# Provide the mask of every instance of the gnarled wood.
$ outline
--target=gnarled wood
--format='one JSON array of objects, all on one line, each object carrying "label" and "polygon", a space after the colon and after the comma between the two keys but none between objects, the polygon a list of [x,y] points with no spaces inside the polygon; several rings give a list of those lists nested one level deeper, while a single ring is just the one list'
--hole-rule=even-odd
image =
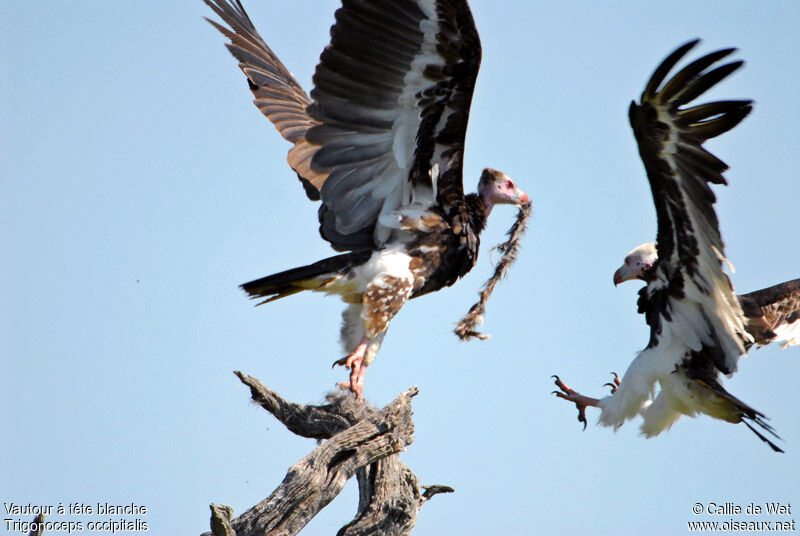
[{"label": "gnarled wood", "polygon": [[[421,493],[417,478],[399,459],[398,453],[413,442],[413,429],[411,400],[418,392],[416,386],[406,390],[382,410],[360,402],[348,391],[335,391],[327,396],[328,405],[314,406],[289,403],[254,378],[237,371],[235,375],[250,388],[253,400],[271,413],[291,431],[300,436],[323,440],[314,450],[290,468],[284,480],[271,495],[233,520],[231,507],[212,505],[211,532],[214,536],[295,535],[341,491],[348,479],[356,474],[359,486],[359,504],[357,516],[338,532],[338,536],[360,536],[369,534],[410,535],[420,507],[430,495]],[[445,486],[433,486],[441,491],[453,491]]]}]

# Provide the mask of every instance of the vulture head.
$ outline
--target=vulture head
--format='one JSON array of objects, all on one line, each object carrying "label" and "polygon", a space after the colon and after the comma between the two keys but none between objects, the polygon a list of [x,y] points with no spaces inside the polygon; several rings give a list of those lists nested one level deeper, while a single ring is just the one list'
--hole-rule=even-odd
[{"label": "vulture head", "polygon": [[647,281],[650,271],[654,266],[658,259],[656,246],[652,241],[639,246],[628,253],[625,258],[623,265],[614,273],[613,280],[615,286],[625,281],[636,279]]},{"label": "vulture head", "polygon": [[519,205],[523,203],[530,203],[530,197],[515,185],[513,180],[503,173],[493,169],[487,168],[483,170],[479,183],[478,192],[484,203],[487,215],[496,204],[508,204]]}]

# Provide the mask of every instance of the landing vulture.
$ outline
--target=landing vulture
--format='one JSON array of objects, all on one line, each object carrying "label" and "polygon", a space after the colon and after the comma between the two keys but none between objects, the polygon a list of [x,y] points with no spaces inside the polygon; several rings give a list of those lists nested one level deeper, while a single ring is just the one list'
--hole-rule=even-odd
[{"label": "landing vulture", "polygon": [[611,395],[599,400],[582,396],[556,379],[557,395],[578,405],[580,419],[585,424],[585,406],[600,407],[599,423],[617,428],[636,415],[643,416],[642,433],[649,438],[671,427],[682,414],[692,416],[701,413],[733,423],[743,423],[776,451],[781,451],[764,433],[775,435],[764,415],[727,392],[720,383],[720,375],[736,372],[738,359],[755,340],[748,331],[748,318],[723,268],[727,262],[714,207],[715,196],[709,184],[725,184],[726,164],[705,149],[703,143],[732,129],[751,112],[751,100],[726,100],[697,105],[691,102],[743,65],[742,61],[717,64],[736,49],[714,51],[692,62],[668,79],[673,68],[698,43],[697,39],[678,48],[658,66],[642,93],[640,103],[631,103],[629,117],[650,184],[657,215],[657,234],[652,263],[639,276],[646,284],[639,293],[638,307],[650,328],[650,341],[632,362],[621,381],[615,377]]},{"label": "landing vulture", "polygon": [[305,290],[339,295],[345,303],[341,341],[347,356],[335,363],[350,368],[349,382],[342,384],[362,398],[365,369],[374,360],[392,318],[411,299],[453,284],[473,267],[478,255],[479,236],[494,205],[529,203],[529,198],[506,174],[486,168],[479,179],[478,193],[464,195],[462,183],[463,150],[470,105],[481,58],[480,41],[466,0],[343,0],[331,31],[331,42],[322,53],[313,78],[315,86],[309,96],[261,38],[238,0],[204,0],[227,26],[209,21],[231,41],[226,45],[245,74],[257,106],[293,146],[287,158],[310,199],[322,201],[318,213],[321,236],[342,254],[242,284],[244,291],[265,303]]},{"label": "landing vulture", "polygon": [[[736,297],[745,315],[745,328],[752,339],[745,344],[747,349],[754,344],[759,347],[775,342],[780,343],[783,348],[800,344],[800,279],[796,279]],[[646,243],[634,249],[626,256],[623,264],[614,274],[614,286],[626,281],[637,279],[647,282],[650,278],[650,272],[654,267],[658,258],[655,243]]]}]

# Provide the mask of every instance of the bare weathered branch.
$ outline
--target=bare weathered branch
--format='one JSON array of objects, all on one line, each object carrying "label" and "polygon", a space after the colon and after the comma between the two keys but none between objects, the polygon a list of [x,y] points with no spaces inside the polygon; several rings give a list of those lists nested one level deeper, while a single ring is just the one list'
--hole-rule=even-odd
[{"label": "bare weathered branch", "polygon": [[352,393],[339,391],[327,395],[329,404],[321,406],[303,406],[287,402],[256,379],[237,371],[236,375],[250,388],[253,400],[269,411],[293,432],[302,436],[328,440],[323,442],[290,469],[280,486],[266,499],[231,521],[231,508],[212,505],[212,535],[243,536],[270,534],[292,535],[298,532],[341,491],[348,479],[357,473],[360,487],[359,512],[355,520],[342,529],[341,534],[408,534],[415,523],[420,497],[416,476],[395,456],[413,442],[413,429],[411,399],[419,392],[416,387],[409,388],[387,406],[379,410],[356,400]]},{"label": "bare weathered branch", "polygon": [[401,461],[398,453],[413,442],[411,399],[419,392],[415,386],[407,390],[381,410],[358,400],[350,391],[336,390],[325,396],[328,404],[316,406],[290,403],[252,377],[236,371],[237,377],[250,388],[252,399],[272,414],[293,433],[322,441],[313,451],[291,467],[283,481],[272,494],[236,519],[232,519],[232,508],[222,505],[211,505],[211,527],[213,536],[292,535],[298,532],[341,491],[348,479],[356,475],[359,486],[359,502],[357,516],[338,532],[338,536],[358,536],[375,535],[402,536],[409,535],[415,524],[420,506],[434,494],[454,490],[446,486],[431,486],[421,493],[417,478]]},{"label": "bare weathered branch", "polygon": [[441,493],[452,493],[455,491],[452,487],[443,485],[433,485],[431,486],[424,486],[425,491],[422,495],[420,504],[425,501],[429,500],[435,495]]},{"label": "bare weathered branch", "polygon": [[211,504],[210,507],[212,513],[211,520],[211,529],[213,536],[237,536],[231,525],[231,517],[233,514],[233,510],[230,506],[224,505],[219,505]]},{"label": "bare weathered branch", "polygon": [[257,379],[251,376],[247,376],[236,370],[235,373],[244,384],[250,387],[252,399],[272,414],[292,432],[303,437],[318,439],[328,439],[337,433],[348,428],[360,420],[368,408],[351,393],[343,391],[329,394],[328,398],[331,403],[323,406],[301,405],[287,402],[275,392],[267,388]]},{"label": "bare weathered branch", "polygon": [[399,456],[391,456],[361,470],[357,475],[360,494],[358,513],[352,521],[340,529],[336,536],[361,536],[372,535],[401,536],[410,534],[416,522],[419,506],[420,492],[417,479],[408,467],[400,461]]}]

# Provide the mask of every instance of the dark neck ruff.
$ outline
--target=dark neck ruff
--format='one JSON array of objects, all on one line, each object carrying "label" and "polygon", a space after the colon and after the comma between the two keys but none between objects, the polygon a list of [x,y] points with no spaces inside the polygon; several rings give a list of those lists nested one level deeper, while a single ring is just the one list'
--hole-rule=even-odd
[{"label": "dark neck ruff", "polygon": [[657,273],[658,261],[656,261],[648,270],[644,271],[640,279],[646,283],[649,284],[653,282],[657,279],[658,275]]},{"label": "dark neck ruff", "polygon": [[487,217],[486,208],[483,200],[479,194],[475,193],[470,193],[465,196],[465,202],[470,226],[475,234],[480,234],[486,226]]}]

